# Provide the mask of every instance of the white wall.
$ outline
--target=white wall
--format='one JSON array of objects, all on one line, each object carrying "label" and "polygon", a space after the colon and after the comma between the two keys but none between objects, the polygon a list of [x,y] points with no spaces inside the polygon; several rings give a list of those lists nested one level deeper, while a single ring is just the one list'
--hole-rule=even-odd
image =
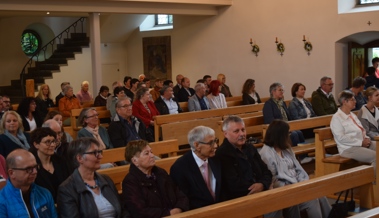
[{"label": "white wall", "polygon": [[[347,86],[347,67],[346,54],[347,48],[345,42],[336,44],[339,40],[353,34],[370,31],[379,31],[379,22],[376,22],[379,12],[338,14],[337,1],[324,0],[312,1],[289,0],[283,1],[250,0],[234,0],[232,6],[220,9],[218,16],[196,16],[174,15],[174,30],[140,32],[136,29],[125,43],[107,42],[107,47],[102,46],[102,63],[120,63],[119,77],[121,81],[125,75],[136,77],[143,72],[142,38],[146,37],[170,35],[172,46],[172,62],[173,78],[180,73],[190,77],[193,86],[194,82],[205,74],[210,74],[215,78],[218,73],[224,73],[233,94],[240,95],[240,90],[243,83],[248,77],[256,80],[256,88],[262,97],[269,95],[268,90],[269,85],[274,82],[281,82],[286,88],[285,98],[290,99],[290,88],[294,82],[303,82],[307,87],[307,97],[318,87],[320,77],[327,75],[331,76],[335,81],[335,94]],[[33,17],[0,18],[0,29],[8,29],[0,32],[0,75],[2,79],[0,85],[12,79],[18,78],[23,64],[27,60],[20,47],[20,36],[24,28],[34,22],[41,22],[51,26],[55,34],[60,27],[61,31],[76,19],[62,18],[53,19]],[[306,35],[313,45],[313,50],[309,57],[303,47],[302,35]],[[276,51],[275,36],[285,44],[286,50],[282,56]],[[250,37],[259,45],[261,50],[258,57],[253,54],[249,42]],[[74,77],[65,77],[56,82],[54,86],[62,81],[76,82],[80,84],[82,74]],[[79,59],[71,62],[77,62],[81,65],[87,65],[91,58],[87,57],[83,60]],[[88,73],[85,69],[79,68],[73,72]],[[83,76],[91,82],[90,74]],[[74,85],[75,92],[79,90],[79,85]],[[367,21],[371,21],[371,26],[367,25]],[[95,94],[99,90],[92,90]],[[60,21],[62,25],[55,23]],[[55,90],[53,95],[58,94]]]},{"label": "white wall", "polygon": [[[358,13],[337,15],[337,1],[324,0],[316,1],[307,1],[289,0],[285,1],[245,0],[235,0],[231,7],[221,9],[218,16],[208,16],[200,17],[175,15],[174,20],[174,27],[173,31],[137,32],[132,35],[127,44],[128,60],[128,72],[143,72],[142,45],[142,37],[152,36],[171,35],[172,47],[173,78],[180,73],[189,77],[193,83],[207,73],[214,78],[220,73],[224,73],[228,84],[234,95],[240,95],[242,84],[248,78],[256,79],[256,88],[261,96],[269,96],[268,87],[272,82],[281,82],[285,87],[286,91],[285,95],[286,99],[291,98],[290,90],[294,82],[303,82],[307,88],[307,97],[319,86],[319,79],[325,75],[331,76],[335,81],[335,94],[347,86],[347,76],[346,49],[343,45],[335,46],[338,40],[352,34],[366,31],[379,30],[379,23],[373,23],[369,27],[366,23],[377,19],[379,12]],[[313,50],[309,57],[303,47],[303,35],[307,36],[313,45]],[[276,50],[275,37],[279,38],[286,47],[284,55],[280,56]],[[260,46],[260,52],[258,58],[253,54],[249,42],[250,37]]]}]

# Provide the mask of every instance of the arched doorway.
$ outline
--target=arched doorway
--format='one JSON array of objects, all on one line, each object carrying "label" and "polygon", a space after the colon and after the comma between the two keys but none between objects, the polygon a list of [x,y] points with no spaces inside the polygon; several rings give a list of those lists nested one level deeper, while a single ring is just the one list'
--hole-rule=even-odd
[{"label": "arched doorway", "polygon": [[347,81],[347,86],[351,87],[352,82],[355,77],[364,75],[367,67],[371,66],[371,60],[375,56],[374,52],[375,48],[379,48],[379,31],[369,31],[363,32],[353,34],[345,37],[337,41],[337,43],[341,43],[347,45],[347,49],[345,51],[347,52],[346,56],[347,60],[341,62],[347,63],[347,67],[341,67],[347,70],[343,72],[344,81]]}]

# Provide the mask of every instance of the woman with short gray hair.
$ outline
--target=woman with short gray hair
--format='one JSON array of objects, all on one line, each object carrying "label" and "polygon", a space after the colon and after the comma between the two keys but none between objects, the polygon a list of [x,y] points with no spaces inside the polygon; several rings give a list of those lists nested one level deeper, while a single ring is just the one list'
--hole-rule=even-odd
[{"label": "woman with short gray hair", "polygon": [[335,141],[336,141],[339,154],[343,157],[350,158],[354,159],[360,162],[369,163],[376,169],[376,141],[371,141],[360,121],[355,114],[350,112],[355,108],[356,102],[356,98],[355,100],[354,95],[351,91],[345,90],[338,94],[338,100],[340,107],[337,111],[333,116],[330,125]]},{"label": "woman with short gray hair", "polygon": [[59,187],[57,201],[58,209],[61,218],[76,217],[114,217],[119,218],[128,216],[122,208],[117,190],[112,180],[107,175],[103,175],[96,173],[96,170],[100,169],[100,161],[102,157],[103,150],[99,148],[100,146],[97,140],[90,138],[82,138],[76,140],[71,143],[68,152],[77,168],[74,170],[73,174],[62,183]]}]

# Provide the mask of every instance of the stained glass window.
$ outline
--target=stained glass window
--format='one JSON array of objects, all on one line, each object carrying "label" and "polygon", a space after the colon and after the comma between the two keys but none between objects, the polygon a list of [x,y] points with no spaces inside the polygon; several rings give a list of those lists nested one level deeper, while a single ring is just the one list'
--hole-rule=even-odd
[{"label": "stained glass window", "polygon": [[22,35],[21,38],[21,47],[24,53],[29,56],[34,54],[41,46],[41,39],[37,32],[36,32],[32,30],[25,30]]}]

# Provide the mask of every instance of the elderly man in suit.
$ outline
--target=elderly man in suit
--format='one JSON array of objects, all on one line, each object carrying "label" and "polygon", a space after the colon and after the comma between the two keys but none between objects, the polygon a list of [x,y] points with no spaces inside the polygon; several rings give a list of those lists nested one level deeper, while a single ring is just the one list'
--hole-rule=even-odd
[{"label": "elderly man in suit", "polygon": [[210,109],[209,103],[205,95],[206,95],[206,88],[204,83],[197,83],[195,86],[195,94],[191,97],[189,98],[188,103],[188,107],[189,111],[195,111],[206,110]]},{"label": "elderly man in suit", "polygon": [[214,130],[208,127],[202,126],[197,126],[188,133],[188,140],[192,151],[186,153],[175,162],[171,168],[170,175],[175,183],[176,183],[183,193],[188,197],[190,205],[190,209],[194,209],[220,202],[221,184],[221,166],[218,160],[214,158],[216,149],[218,146],[218,140],[215,136]]}]

